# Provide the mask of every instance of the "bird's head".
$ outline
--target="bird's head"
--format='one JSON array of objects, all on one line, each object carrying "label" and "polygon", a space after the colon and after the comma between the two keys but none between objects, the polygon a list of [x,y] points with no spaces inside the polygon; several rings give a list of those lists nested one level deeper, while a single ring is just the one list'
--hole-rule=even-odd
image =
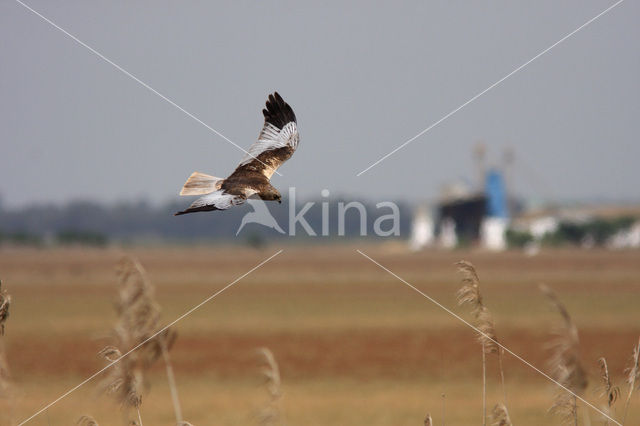
[{"label": "bird's head", "polygon": [[260,194],[260,198],[266,201],[276,201],[280,204],[282,202],[282,198],[280,193],[279,192],[279,191],[274,188],[269,188],[269,190],[261,192]]}]

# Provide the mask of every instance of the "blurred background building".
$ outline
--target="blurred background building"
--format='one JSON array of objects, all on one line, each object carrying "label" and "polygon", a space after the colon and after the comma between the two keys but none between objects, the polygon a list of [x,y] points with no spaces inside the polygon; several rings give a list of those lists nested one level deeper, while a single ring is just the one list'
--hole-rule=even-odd
[{"label": "blurred background building", "polygon": [[585,248],[597,246],[615,249],[640,247],[640,206],[633,204],[598,203],[564,204],[557,202],[540,207],[533,206],[520,196],[510,191],[512,176],[522,170],[515,162],[515,152],[511,149],[505,149],[501,164],[488,166],[486,161],[487,151],[484,144],[478,142],[473,151],[475,170],[475,182],[459,179],[443,185],[440,198],[430,210],[426,204],[418,206],[413,217],[412,231],[409,244],[412,250],[419,250],[428,247],[451,249],[461,246],[472,246],[494,251],[501,251],[510,247],[526,249],[528,253],[535,254],[542,244],[557,245],[571,244]]}]

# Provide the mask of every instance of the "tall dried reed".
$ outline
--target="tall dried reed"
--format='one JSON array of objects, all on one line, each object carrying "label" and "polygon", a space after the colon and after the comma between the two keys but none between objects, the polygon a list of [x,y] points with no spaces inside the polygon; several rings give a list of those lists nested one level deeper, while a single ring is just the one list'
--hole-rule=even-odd
[{"label": "tall dried reed", "polygon": [[496,353],[498,356],[501,384],[503,396],[503,404],[506,405],[506,396],[503,363],[502,365],[503,352],[499,345],[495,330],[495,325],[491,313],[484,304],[480,288],[480,280],[475,268],[471,263],[463,260],[456,263],[458,270],[462,277],[462,286],[457,292],[458,305],[467,305],[471,307],[471,312],[475,320],[475,326],[481,333],[478,334],[478,339],[482,346],[483,389],[483,425],[486,425],[486,354]]},{"label": "tall dried reed", "polygon": [[498,404],[493,408],[492,414],[493,426],[513,426],[507,409],[504,404]]},{"label": "tall dried reed", "polygon": [[10,372],[8,362],[6,358],[4,342],[3,338],[5,330],[5,325],[9,315],[9,310],[11,303],[11,297],[6,290],[2,290],[2,283],[0,280],[0,398],[5,398],[8,400],[9,410],[0,410],[0,418],[5,417],[5,414],[10,423],[10,420],[13,416],[13,398]]},{"label": "tall dried reed", "polygon": [[549,344],[551,354],[548,364],[552,377],[572,392],[561,389],[557,392],[551,411],[560,416],[563,422],[567,423],[572,421],[577,426],[578,422],[577,401],[576,395],[581,395],[586,389],[588,382],[585,371],[580,361],[578,331],[565,306],[548,286],[541,284],[539,288],[563,319],[562,323],[553,330],[554,337]]},{"label": "tall dried reed", "polygon": [[80,417],[76,423],[77,426],[99,426],[99,425],[96,420],[93,417],[86,415]]},{"label": "tall dried reed", "polygon": [[622,423],[624,424],[626,419],[631,399],[633,392],[636,387],[640,388],[640,337],[638,343],[634,348],[632,354],[631,364],[625,371],[626,377],[626,381],[629,386],[629,389],[625,404],[625,406]]},{"label": "tall dried reed", "polygon": [[279,367],[271,350],[265,347],[257,349],[261,359],[261,371],[266,385],[266,389],[268,393],[268,402],[258,413],[258,421],[261,426],[271,426],[279,423],[281,418],[280,409],[280,402],[282,397],[280,372]]},{"label": "tall dried reed", "polygon": [[[116,346],[108,346],[99,353],[108,361],[115,364],[100,385],[101,389],[114,396],[123,405],[126,423],[129,422],[128,409],[133,408],[137,411],[139,424],[142,426],[142,422],[140,410],[145,382],[145,373],[160,356],[164,358],[173,400],[177,423],[182,422],[181,413],[173,371],[168,353],[176,337],[176,333],[169,329],[155,335],[159,331],[160,308],[156,301],[154,288],[150,283],[142,266],[134,259],[126,257],[119,263],[117,271],[120,283],[118,300],[116,306],[118,321],[114,329]],[[124,357],[122,355],[137,347],[138,348]]]},{"label": "tall dried reed", "polygon": [[441,394],[442,402],[442,426],[445,426],[446,412],[446,394],[444,393]]},{"label": "tall dried reed", "polygon": [[5,324],[9,316],[9,310],[11,302],[11,296],[5,291],[7,290],[2,290],[2,281],[0,281],[0,336],[4,335],[5,328]]},{"label": "tall dried reed", "polygon": [[[612,416],[613,410],[613,406],[617,400],[620,394],[620,389],[613,384],[605,357],[600,357],[597,361],[600,368],[600,375],[602,383],[601,386],[601,396],[605,397],[607,402],[607,406],[604,410],[608,416]],[[608,420],[605,416],[604,422],[605,426],[609,424]]]},{"label": "tall dried reed", "polygon": [[9,396],[11,387],[10,380],[10,372],[4,349],[4,343],[0,339],[0,397],[5,398]]},{"label": "tall dried reed", "polygon": [[424,426],[433,426],[433,422],[429,412],[427,414],[424,420]]}]

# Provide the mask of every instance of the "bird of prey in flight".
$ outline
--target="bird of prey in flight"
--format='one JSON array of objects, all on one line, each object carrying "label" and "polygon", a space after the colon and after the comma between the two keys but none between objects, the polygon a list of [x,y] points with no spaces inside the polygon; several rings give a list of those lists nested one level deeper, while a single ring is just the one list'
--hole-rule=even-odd
[{"label": "bird of prey in flight", "polygon": [[225,179],[220,178],[198,172],[192,173],[181,190],[180,195],[205,195],[196,200],[185,210],[175,213],[175,216],[194,212],[218,210],[224,210],[236,205],[243,204],[249,197],[281,202],[281,195],[276,188],[271,185],[270,179],[274,173],[284,162],[290,158],[298,146],[299,136],[295,114],[290,106],[276,93],[269,95],[263,114],[265,121],[257,141],[249,149],[247,153],[233,173]]}]

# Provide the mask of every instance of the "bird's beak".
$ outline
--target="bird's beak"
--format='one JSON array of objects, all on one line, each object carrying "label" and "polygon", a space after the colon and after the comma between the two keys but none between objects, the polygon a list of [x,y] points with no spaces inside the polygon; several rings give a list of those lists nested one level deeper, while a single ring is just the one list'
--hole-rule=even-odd
[{"label": "bird's beak", "polygon": [[279,199],[278,202],[280,204],[283,202]]}]

